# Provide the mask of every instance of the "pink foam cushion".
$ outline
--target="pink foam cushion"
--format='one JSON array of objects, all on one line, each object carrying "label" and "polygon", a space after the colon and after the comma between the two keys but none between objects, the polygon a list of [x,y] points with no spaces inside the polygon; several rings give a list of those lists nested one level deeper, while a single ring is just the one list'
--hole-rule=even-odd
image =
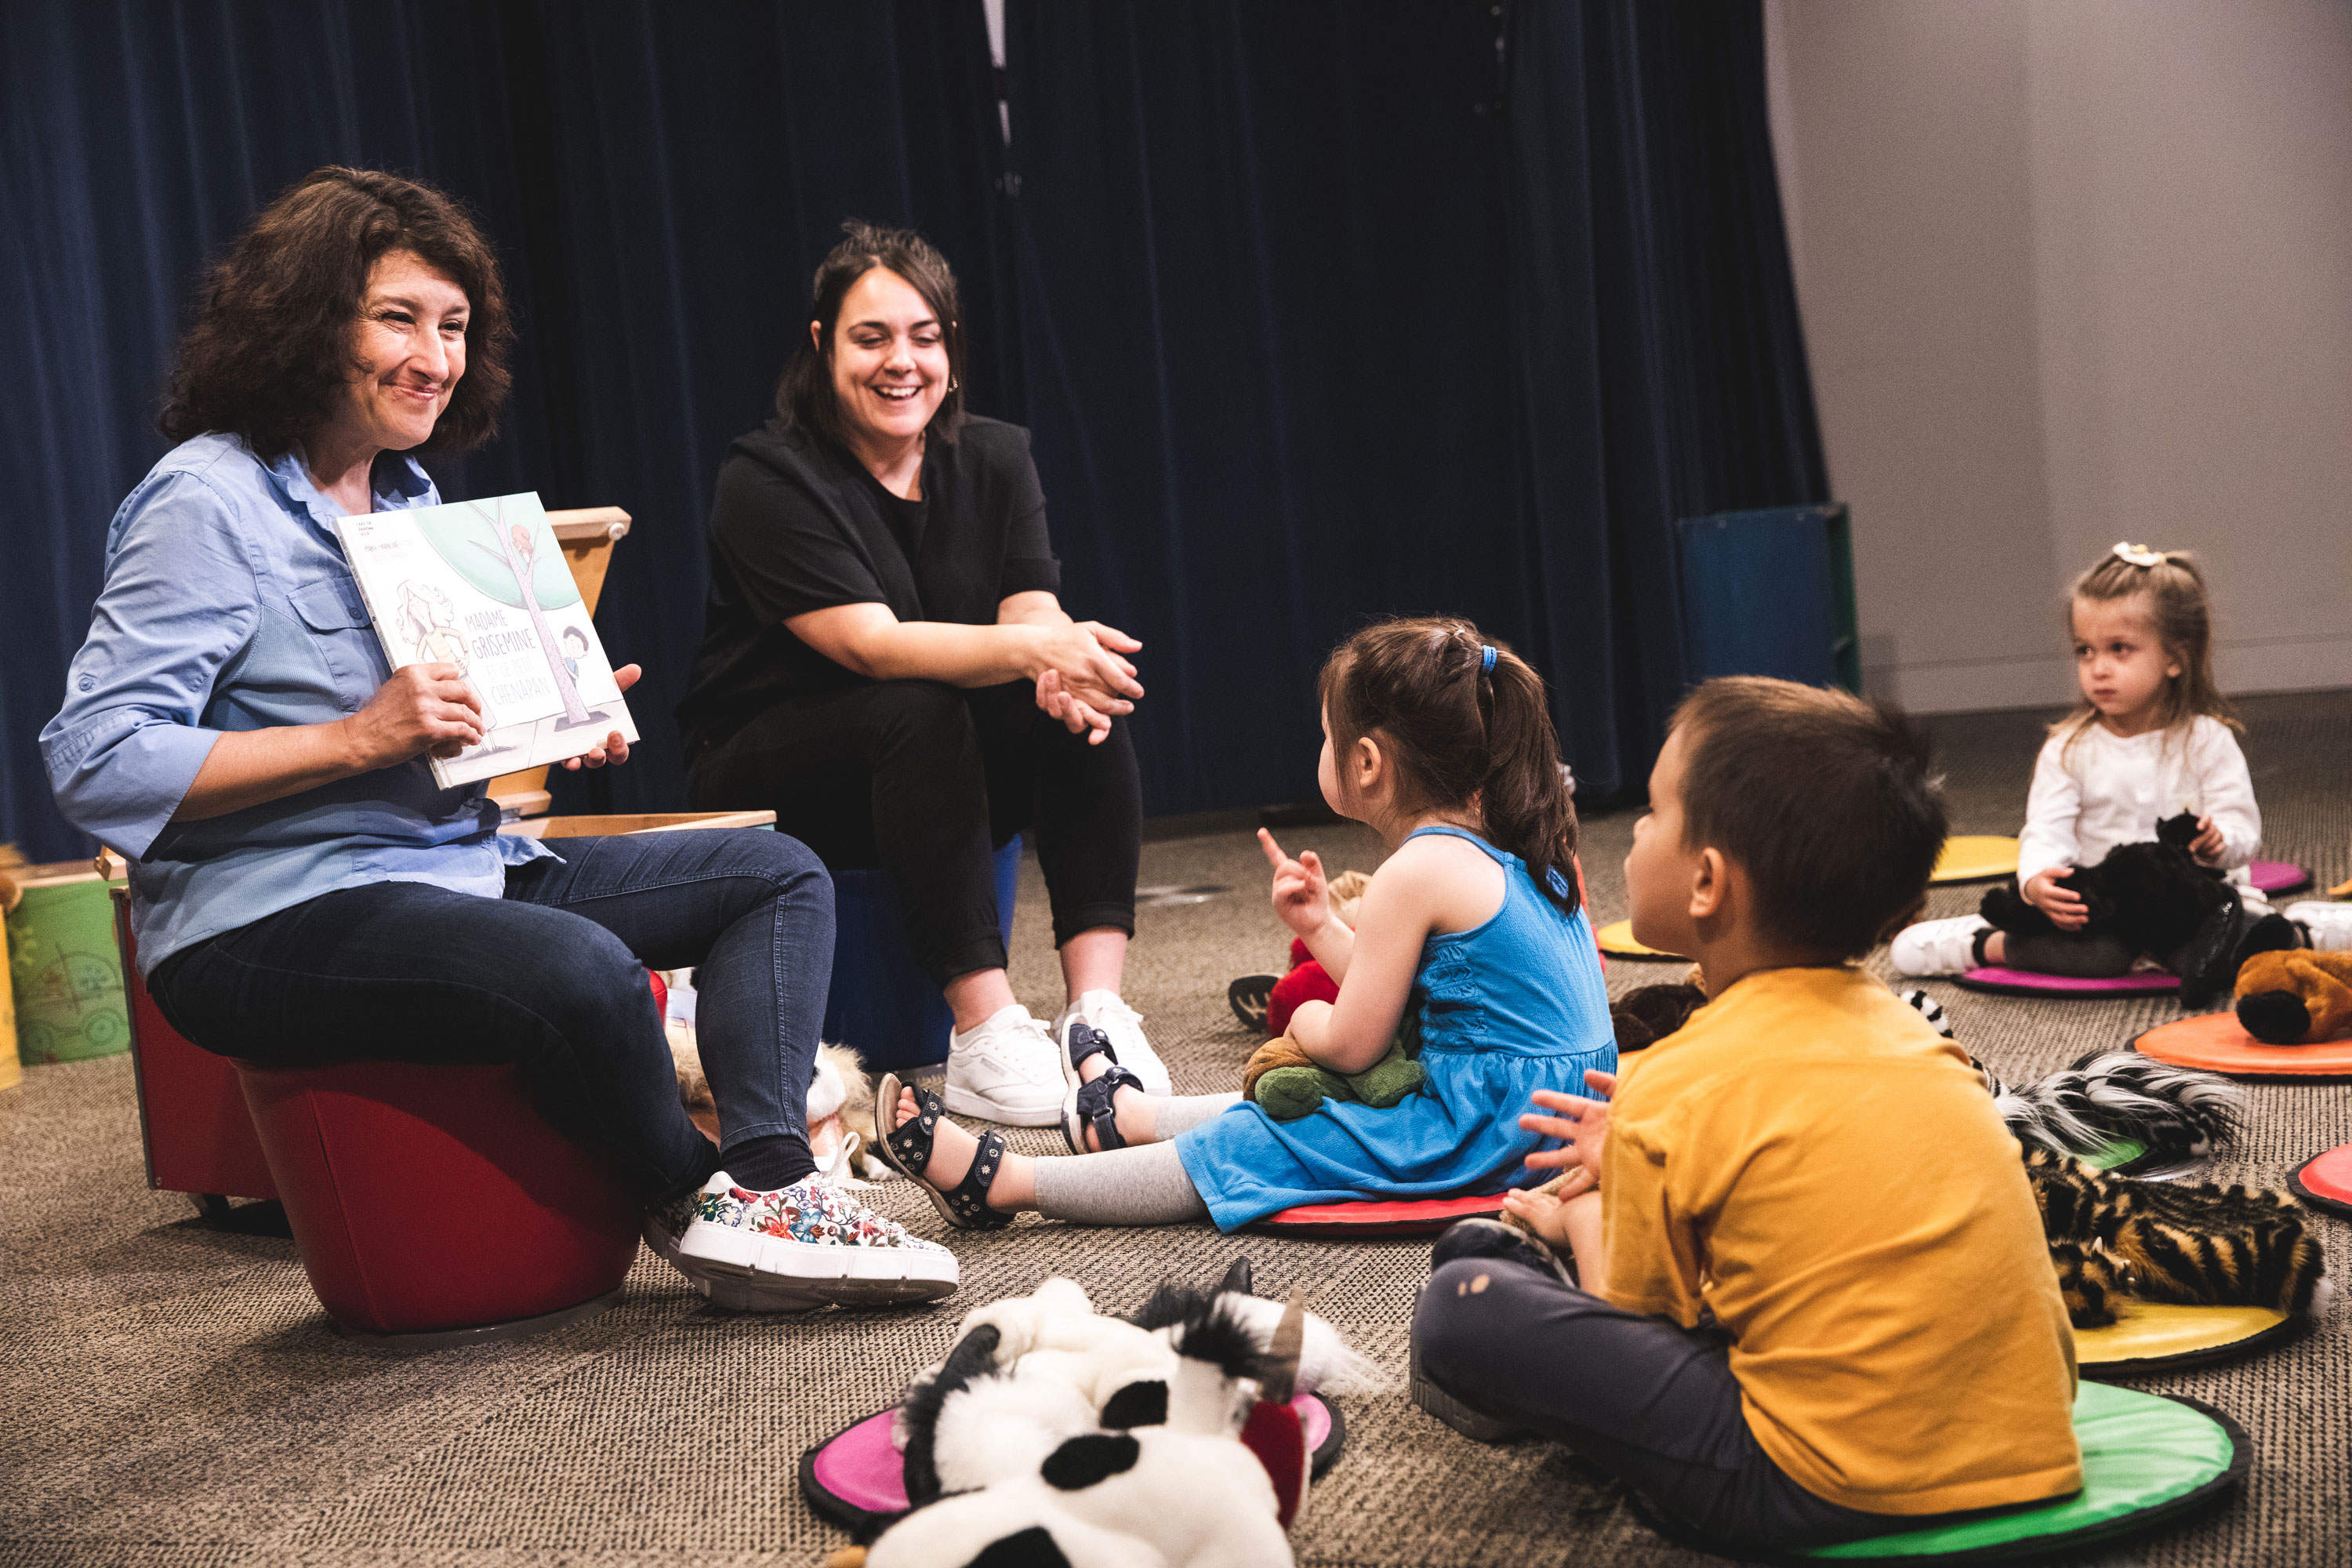
[{"label": "pink foam cushion", "polygon": [[[810,1463],[810,1479],[832,1499],[865,1514],[887,1517],[905,1512],[909,1506],[904,1485],[904,1459],[890,1439],[895,1412],[887,1409],[848,1428],[816,1450]],[[1333,1429],[1333,1413],[1317,1394],[1301,1394],[1294,1404],[1298,1412],[1308,1454],[1319,1456]]]},{"label": "pink foam cushion", "polygon": [[2311,883],[2311,874],[2305,868],[2290,862],[2256,860],[2250,863],[2247,868],[2252,887],[2266,895],[2301,890]]},{"label": "pink foam cushion", "polygon": [[1440,1199],[1367,1201],[1297,1205],[1255,1222],[1256,1226],[1296,1236],[1366,1237],[1434,1235],[1464,1217],[1497,1215],[1504,1211],[1501,1194]]},{"label": "pink foam cushion", "polygon": [[2047,974],[2000,966],[1986,966],[1969,971],[1956,979],[1956,983],[1967,988],[2004,994],[2088,997],[2168,994],[2178,991],[2179,982],[2175,976],[2158,972],[2143,972],[2105,978],[2083,978]]},{"label": "pink foam cushion", "polygon": [[2352,1215],[2352,1144],[2346,1144],[2326,1152],[2304,1163],[2290,1178],[2290,1184],[2298,1195],[2317,1206],[2343,1215]]}]

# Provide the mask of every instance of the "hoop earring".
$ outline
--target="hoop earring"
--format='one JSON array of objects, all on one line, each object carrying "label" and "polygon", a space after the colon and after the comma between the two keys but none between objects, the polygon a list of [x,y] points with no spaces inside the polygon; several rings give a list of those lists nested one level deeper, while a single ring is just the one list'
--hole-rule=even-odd
[{"label": "hoop earring", "polygon": [[951,393],[960,389],[960,381],[951,376],[947,391]]}]

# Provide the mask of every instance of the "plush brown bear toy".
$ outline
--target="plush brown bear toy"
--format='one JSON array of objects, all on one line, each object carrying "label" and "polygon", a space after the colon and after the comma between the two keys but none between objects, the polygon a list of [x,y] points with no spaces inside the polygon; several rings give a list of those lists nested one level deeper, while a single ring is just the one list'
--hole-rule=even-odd
[{"label": "plush brown bear toy", "polygon": [[2257,1040],[2274,1045],[2314,1044],[2352,1037],[2352,952],[2318,952],[2298,949],[2255,953],[2241,966],[2235,985],[2237,1016],[2243,1028]]}]

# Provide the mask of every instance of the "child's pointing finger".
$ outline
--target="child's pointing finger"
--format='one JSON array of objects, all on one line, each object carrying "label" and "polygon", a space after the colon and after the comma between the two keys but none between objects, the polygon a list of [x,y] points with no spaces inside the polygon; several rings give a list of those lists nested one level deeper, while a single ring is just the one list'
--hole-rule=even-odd
[{"label": "child's pointing finger", "polygon": [[1257,837],[1271,867],[1277,872],[1281,871],[1288,861],[1288,858],[1282,850],[1269,830],[1262,827],[1258,832]]}]

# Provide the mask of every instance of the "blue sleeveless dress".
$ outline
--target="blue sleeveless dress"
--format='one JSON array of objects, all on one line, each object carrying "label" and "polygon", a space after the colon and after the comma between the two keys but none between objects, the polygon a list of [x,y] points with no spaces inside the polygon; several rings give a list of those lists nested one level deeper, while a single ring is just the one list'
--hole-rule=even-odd
[{"label": "blue sleeveless dress", "polygon": [[1555,1172],[1524,1170],[1526,1155],[1558,1142],[1520,1130],[1516,1121],[1538,1088],[1585,1093],[1585,1070],[1615,1071],[1617,1054],[1593,935],[1584,912],[1563,916],[1540,892],[1522,860],[1459,828],[1426,827],[1415,832],[1464,837],[1499,863],[1506,872],[1505,902],[1494,917],[1473,930],[1429,938],[1416,979],[1423,994],[1421,1062],[1427,1075],[1423,1089],[1389,1110],[1328,1100],[1308,1116],[1281,1123],[1246,1101],[1176,1137],[1184,1168],[1219,1228],[1227,1231],[1294,1205],[1360,1199],[1433,1198],[1493,1193],[1549,1179]]}]

